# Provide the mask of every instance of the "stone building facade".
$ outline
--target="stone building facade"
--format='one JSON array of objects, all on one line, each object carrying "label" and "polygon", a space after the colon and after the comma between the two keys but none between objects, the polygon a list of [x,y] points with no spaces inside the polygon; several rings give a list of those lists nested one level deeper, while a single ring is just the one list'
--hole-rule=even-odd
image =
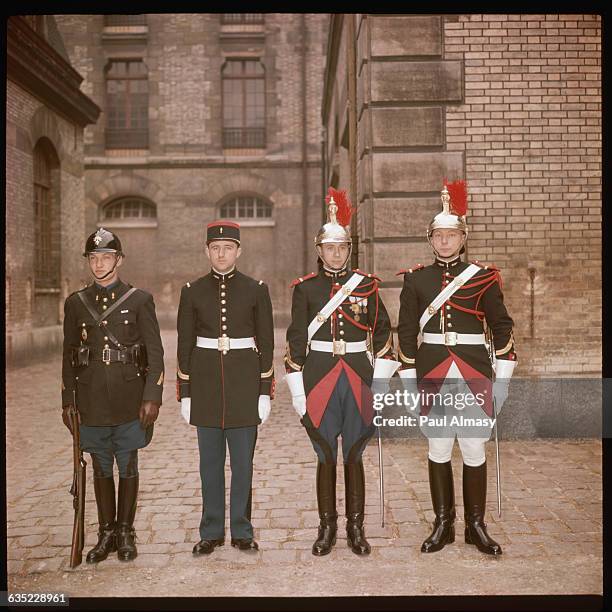
[{"label": "stone building facade", "polygon": [[326,135],[324,175],[331,184],[348,189],[359,206],[353,230],[359,245],[355,263],[382,276],[386,303],[396,323],[401,282],[394,274],[400,269],[432,260],[424,229],[440,207],[439,193],[444,179],[466,178],[469,190],[469,236],[467,258],[495,264],[502,270],[506,300],[515,321],[520,376],[601,375],[601,18],[597,15],[335,15],[331,17],[322,111]]},{"label": "stone building facade", "polygon": [[284,325],[289,317],[291,280],[314,266],[315,258],[312,239],[320,223],[322,191],[321,170],[321,124],[320,105],[325,57],[328,15],[318,14],[199,14],[99,15],[66,15],[56,16],[72,62],[85,78],[83,89],[103,110],[100,121],[85,132],[86,199],[83,206],[87,233],[102,225],[118,233],[127,252],[122,274],[125,280],[153,292],[161,324],[174,326],[181,286],[210,270],[203,249],[206,223],[220,217],[236,219],[242,226],[243,254],[237,265],[245,273],[264,280],[269,285],[275,309],[275,324]]},{"label": "stone building facade", "polygon": [[8,364],[39,357],[47,350],[57,347],[60,341],[64,298],[81,286],[86,277],[81,255],[85,230],[84,208],[83,131],[86,125],[95,123],[101,110],[80,90],[81,76],[71,66],[55,21],[51,16],[12,16],[7,20],[6,151],[6,203],[5,212],[6,234],[5,314],[6,318],[6,355]]}]

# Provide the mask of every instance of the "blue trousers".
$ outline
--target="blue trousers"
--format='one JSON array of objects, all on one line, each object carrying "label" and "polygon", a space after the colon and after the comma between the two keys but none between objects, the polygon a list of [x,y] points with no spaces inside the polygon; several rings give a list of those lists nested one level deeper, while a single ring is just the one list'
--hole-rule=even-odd
[{"label": "blue trousers", "polygon": [[116,458],[120,478],[126,478],[138,475],[138,449],[147,445],[150,440],[150,432],[152,435],[152,427],[146,430],[141,427],[139,419],[115,426],[89,426],[83,425],[79,426],[81,449],[92,454],[94,473],[96,477],[109,477],[113,475],[113,466]]},{"label": "blue trousers", "polygon": [[342,371],[331,395],[319,427],[315,428],[307,415],[302,419],[319,460],[322,463],[337,463],[338,437],[342,434],[342,451],[344,463],[355,463],[360,461],[365,447],[376,429],[374,425],[366,425],[361,416],[346,373]]},{"label": "blue trousers", "polygon": [[231,537],[238,539],[253,539],[253,527],[251,523],[251,497],[253,458],[257,434],[257,426],[222,429],[218,428],[197,426],[198,441],[200,460],[200,473],[202,485],[203,510],[200,525],[200,539],[220,539],[225,537],[225,474],[224,469],[226,454],[226,443],[229,448],[231,472],[230,505],[230,523]]}]

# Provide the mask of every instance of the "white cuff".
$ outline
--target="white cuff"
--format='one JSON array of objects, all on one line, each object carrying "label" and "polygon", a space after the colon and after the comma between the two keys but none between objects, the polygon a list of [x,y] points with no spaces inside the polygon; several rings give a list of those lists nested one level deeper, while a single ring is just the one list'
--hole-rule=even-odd
[{"label": "white cuff", "polygon": [[305,391],[303,381],[303,374],[301,371],[299,372],[290,373],[285,376],[285,381],[287,382],[292,398],[300,395],[305,395]]},{"label": "white cuff", "polygon": [[405,379],[412,379],[416,380],[417,376],[416,368],[409,368],[407,369],[401,370],[399,373],[400,378]]},{"label": "white cuff", "polygon": [[384,379],[389,380],[394,374],[401,364],[400,362],[394,360],[388,359],[377,358],[374,362],[374,368],[373,379]]},{"label": "white cuff", "polygon": [[497,359],[496,364],[495,372],[496,376],[495,375],[496,380],[509,380],[512,376],[517,363],[516,361],[512,360],[501,359]]},{"label": "white cuff", "polygon": [[181,399],[181,414],[185,421],[190,425],[191,397],[185,397]]}]

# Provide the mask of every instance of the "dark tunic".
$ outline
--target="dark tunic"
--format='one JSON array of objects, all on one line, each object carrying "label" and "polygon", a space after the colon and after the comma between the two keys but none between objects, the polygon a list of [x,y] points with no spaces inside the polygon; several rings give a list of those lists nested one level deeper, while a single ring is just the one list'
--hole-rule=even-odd
[{"label": "dark tunic", "polygon": [[[142,401],[153,401],[161,404],[164,374],[163,349],[152,295],[144,290],[138,289],[107,317],[107,324],[98,326],[76,292],[66,298],[65,305],[62,380],[62,406],[73,402],[73,389],[77,390],[77,402],[82,424],[92,426],[113,426],[123,424],[138,418]],[[106,328],[124,346],[130,347],[136,344],[145,344],[148,360],[148,369],[142,376],[135,364],[115,362],[107,365],[102,360],[102,350],[106,344],[112,349],[119,348],[104,335]],[[109,307],[132,287],[120,281],[106,291],[95,283],[80,291],[98,313],[104,312],[103,306]],[[72,367],[71,360],[72,350],[82,345],[89,346],[89,365],[85,367]]]},{"label": "dark tunic", "polygon": [[[181,397],[191,397],[191,411],[190,424],[198,426],[227,428],[252,426],[261,423],[258,413],[259,394],[270,395],[273,381],[273,359],[274,337],[272,306],[267,285],[261,282],[234,270],[222,276],[214,271],[183,287],[181,294],[177,320],[178,340],[178,378],[181,383]],[[197,336],[215,339],[224,335],[230,338],[255,338],[257,348],[233,349],[224,354],[216,349],[201,348],[196,345]]]},{"label": "dark tunic", "polygon": [[[423,313],[442,289],[470,265],[457,258],[451,262],[436,261],[427,267],[419,266],[399,273],[405,276],[400,298],[400,308],[398,324],[399,351],[398,356],[404,367],[416,368],[418,379],[443,379],[452,361],[456,363],[464,378],[475,383],[479,378],[492,379],[492,368],[488,351],[484,344],[478,345],[458,344],[454,346],[423,343],[418,346],[419,321]],[[482,265],[481,269],[449,298],[425,325],[423,332],[439,334],[445,331],[466,334],[484,334],[484,321],[491,330],[497,359],[516,360],[513,335],[513,321],[506,310],[500,285],[501,279],[498,268]],[[485,411],[490,412],[489,403]],[[470,384],[473,391],[477,388]]]},{"label": "dark tunic", "polygon": [[[320,422],[326,403],[340,374],[343,369],[352,383],[358,406],[361,412],[363,395],[353,378],[358,377],[368,386],[372,383],[373,368],[366,352],[350,353],[340,356],[332,353],[311,350],[307,352],[308,338],[308,326],[333,295],[333,289],[341,287],[351,278],[353,272],[357,272],[366,276],[314,335],[312,340],[328,341],[344,339],[347,343],[368,340],[368,331],[356,325],[350,320],[372,329],[373,357],[383,358],[393,355],[390,321],[385,307],[378,293],[378,279],[360,271],[345,271],[335,274],[322,270],[318,273],[294,281],[291,323],[287,331],[287,350],[285,362],[288,371],[303,371],[304,386],[307,397],[320,385],[326,388],[317,390],[316,396],[322,398],[317,408],[308,400],[308,412],[316,426]],[[343,362],[348,368],[341,367]],[[367,297],[359,296],[368,293]]]}]

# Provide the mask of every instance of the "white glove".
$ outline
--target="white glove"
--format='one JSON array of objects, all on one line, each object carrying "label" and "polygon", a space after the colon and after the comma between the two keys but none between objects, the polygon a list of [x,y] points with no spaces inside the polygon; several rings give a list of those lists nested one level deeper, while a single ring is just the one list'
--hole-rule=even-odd
[{"label": "white glove", "polygon": [[399,372],[400,377],[405,391],[410,395],[406,408],[409,411],[414,411],[417,409],[420,402],[420,398],[418,389],[416,368],[407,368]]},{"label": "white glove", "polygon": [[292,405],[300,417],[304,416],[306,412],[306,398],[303,381],[303,374],[301,371],[288,374],[284,377],[287,383],[292,397]]},{"label": "white glove", "polygon": [[261,424],[265,423],[269,416],[271,411],[271,401],[269,395],[260,395],[258,403],[258,413],[261,420]]},{"label": "white glove", "polygon": [[508,390],[510,381],[517,363],[516,361],[508,360],[498,359],[496,363],[496,374],[495,381],[493,384],[493,395],[495,399],[495,403],[496,413],[499,414],[508,396]]},{"label": "white glove", "polygon": [[390,359],[377,358],[374,362],[374,366],[372,390],[373,393],[387,393],[389,389],[389,382],[396,370],[400,367],[401,363]]},{"label": "white glove", "polygon": [[185,397],[181,399],[181,414],[185,421],[190,424],[191,401],[191,397]]}]

